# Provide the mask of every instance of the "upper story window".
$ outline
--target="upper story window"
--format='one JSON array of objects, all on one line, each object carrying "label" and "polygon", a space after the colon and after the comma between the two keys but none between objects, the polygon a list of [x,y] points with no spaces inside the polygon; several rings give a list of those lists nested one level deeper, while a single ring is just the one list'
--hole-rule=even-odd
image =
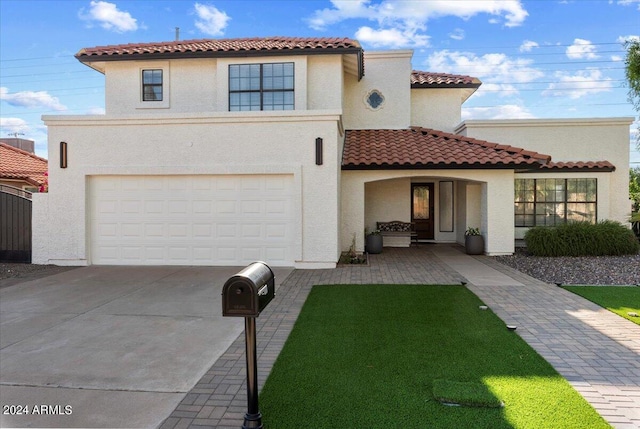
[{"label": "upper story window", "polygon": [[163,101],[163,69],[153,69],[151,70],[142,70],[142,97],[143,101]]},{"label": "upper story window", "polygon": [[552,226],[572,221],[584,221],[595,223],[597,219],[597,179],[593,178],[574,179],[515,179],[515,227]]},{"label": "upper story window", "polygon": [[270,63],[266,64],[229,65],[229,111],[287,110],[294,110],[294,63]]}]

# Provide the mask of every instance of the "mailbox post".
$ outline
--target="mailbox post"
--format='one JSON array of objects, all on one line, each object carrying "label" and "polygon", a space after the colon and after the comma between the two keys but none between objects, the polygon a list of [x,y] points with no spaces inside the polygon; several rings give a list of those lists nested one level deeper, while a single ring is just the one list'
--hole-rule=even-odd
[{"label": "mailbox post", "polygon": [[263,429],[262,418],[258,403],[257,365],[256,332],[256,318],[275,296],[275,284],[273,271],[264,262],[254,262],[226,281],[222,291],[222,311],[224,317],[245,317],[245,325],[246,359],[247,383],[247,396],[248,408],[242,429]]}]

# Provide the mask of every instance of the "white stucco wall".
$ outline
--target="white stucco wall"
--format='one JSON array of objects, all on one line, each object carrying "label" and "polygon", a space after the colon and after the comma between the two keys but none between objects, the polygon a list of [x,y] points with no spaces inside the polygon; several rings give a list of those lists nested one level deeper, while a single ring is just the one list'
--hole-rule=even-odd
[{"label": "white stucco wall", "polygon": [[[96,175],[125,175],[246,174],[293,174],[300,191],[296,201],[298,229],[296,265],[334,266],[338,256],[338,185],[339,165],[334,154],[338,152],[340,112],[331,111],[301,112],[227,112],[214,115],[157,115],[153,118],[106,116],[43,117],[49,129],[49,159],[58,159],[59,141],[68,143],[68,169],[51,166],[49,175],[48,224],[45,229],[41,222],[34,224],[34,247],[41,249],[34,253],[34,263],[60,263],[82,265],[88,263],[86,189],[87,176]],[[315,140],[318,136],[324,140],[324,165],[315,165]]]},{"label": "white stucco wall", "polygon": [[459,124],[461,119],[461,102],[462,96],[461,89],[440,89],[420,88],[418,89],[411,89],[411,125],[434,129],[452,133]]},{"label": "white stucco wall", "polygon": [[[217,73],[218,63],[216,59],[135,61],[109,62],[105,63],[105,109],[107,114],[114,115],[137,114],[160,114],[168,112],[204,112],[218,109],[219,100],[218,96]],[[163,73],[163,101],[142,101],[142,70],[161,69]],[[227,92],[223,92],[223,98],[227,98]]]},{"label": "white stucco wall", "polygon": [[[347,170],[342,172],[341,195],[342,208],[341,240],[343,252],[347,249],[355,232],[358,251],[364,250],[364,228],[375,226],[376,220],[396,220],[388,218],[388,213],[399,215],[398,220],[410,221],[410,182],[432,182],[436,193],[434,201],[436,205],[435,234],[436,241],[456,241],[463,244],[466,227],[480,227],[485,240],[485,252],[490,255],[511,254],[514,250],[514,239],[513,220],[514,214],[513,197],[514,187],[513,170],[427,170],[420,172],[411,170],[387,171],[379,170],[351,171]],[[454,180],[455,219],[454,223],[456,230],[451,233],[440,233],[438,221],[438,184],[440,180]],[[399,204],[405,207],[394,207]]]},{"label": "white stucco wall", "polygon": [[[365,75],[361,81],[357,81],[356,77],[347,74],[345,79],[344,122],[345,129],[404,129],[409,127],[411,122],[410,81],[412,51],[397,50],[399,51],[365,52],[364,58],[365,66]],[[384,102],[380,108],[374,110],[369,107],[364,98],[373,90],[378,90],[384,98]]]},{"label": "white stucco wall", "polygon": [[371,231],[376,229],[376,222],[386,222],[396,220],[406,222],[410,222],[411,214],[411,179],[407,177],[398,179],[378,181],[365,183],[365,225],[367,229]]},{"label": "white stucco wall", "polygon": [[[343,82],[343,64],[341,55],[317,55],[309,57],[296,55],[292,56],[236,58],[210,58],[143,61],[117,61],[105,63],[105,101],[106,113],[110,115],[173,113],[228,112],[228,69],[230,64],[250,64],[274,62],[294,62],[295,84],[295,110],[322,110],[342,108]],[[141,77],[143,69],[163,69],[163,101],[142,102]]]},{"label": "white stucco wall", "polygon": [[550,172],[543,172],[516,176],[533,178],[598,177],[598,220],[610,219],[626,223],[630,212],[630,205],[628,192],[629,168],[629,127],[635,118],[629,117],[613,118],[557,119],[503,120],[494,120],[490,121],[476,120],[465,121],[455,131],[461,134],[497,143],[512,145],[552,156],[552,161],[610,161],[616,168],[615,172],[609,173],[574,172],[570,174]]},{"label": "white stucco wall", "polygon": [[343,109],[343,99],[344,78],[342,56],[336,55],[317,55],[307,57],[307,75],[306,79],[307,85],[307,110]]}]

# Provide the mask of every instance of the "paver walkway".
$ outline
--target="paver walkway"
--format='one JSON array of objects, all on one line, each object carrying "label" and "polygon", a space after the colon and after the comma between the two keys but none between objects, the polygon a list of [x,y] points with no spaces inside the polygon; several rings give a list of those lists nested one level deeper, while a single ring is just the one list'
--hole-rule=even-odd
[{"label": "paver walkway", "polygon": [[[453,245],[422,245],[406,249],[385,248],[381,255],[370,255],[370,266],[347,266],[329,270],[295,270],[277,290],[277,297],[257,319],[259,388],[263,385],[292,328],[311,287],[317,284],[359,284],[376,283],[399,284],[455,284],[463,281],[506,323],[518,325],[517,333],[558,370],[616,429],[640,428],[640,327],[554,285],[546,284],[494,261],[490,257],[465,255],[461,247]],[[172,414],[161,424],[161,429],[188,428],[237,428],[242,426],[247,406],[244,347],[244,334],[240,336],[187,395]]]}]

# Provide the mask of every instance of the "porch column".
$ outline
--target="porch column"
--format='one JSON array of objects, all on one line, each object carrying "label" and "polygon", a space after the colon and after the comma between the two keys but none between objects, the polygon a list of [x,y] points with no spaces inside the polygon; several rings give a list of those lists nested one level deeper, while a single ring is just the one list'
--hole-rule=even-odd
[{"label": "porch column", "polygon": [[349,250],[355,233],[356,252],[364,252],[365,205],[365,192],[364,179],[358,176],[357,172],[343,171],[341,179],[341,225],[340,229],[341,233],[340,247],[342,251]]},{"label": "porch column", "polygon": [[513,254],[515,247],[514,206],[514,175],[513,170],[501,170],[494,173],[492,178],[482,184],[481,214],[481,231],[485,239],[485,253],[488,255],[498,255]]}]

